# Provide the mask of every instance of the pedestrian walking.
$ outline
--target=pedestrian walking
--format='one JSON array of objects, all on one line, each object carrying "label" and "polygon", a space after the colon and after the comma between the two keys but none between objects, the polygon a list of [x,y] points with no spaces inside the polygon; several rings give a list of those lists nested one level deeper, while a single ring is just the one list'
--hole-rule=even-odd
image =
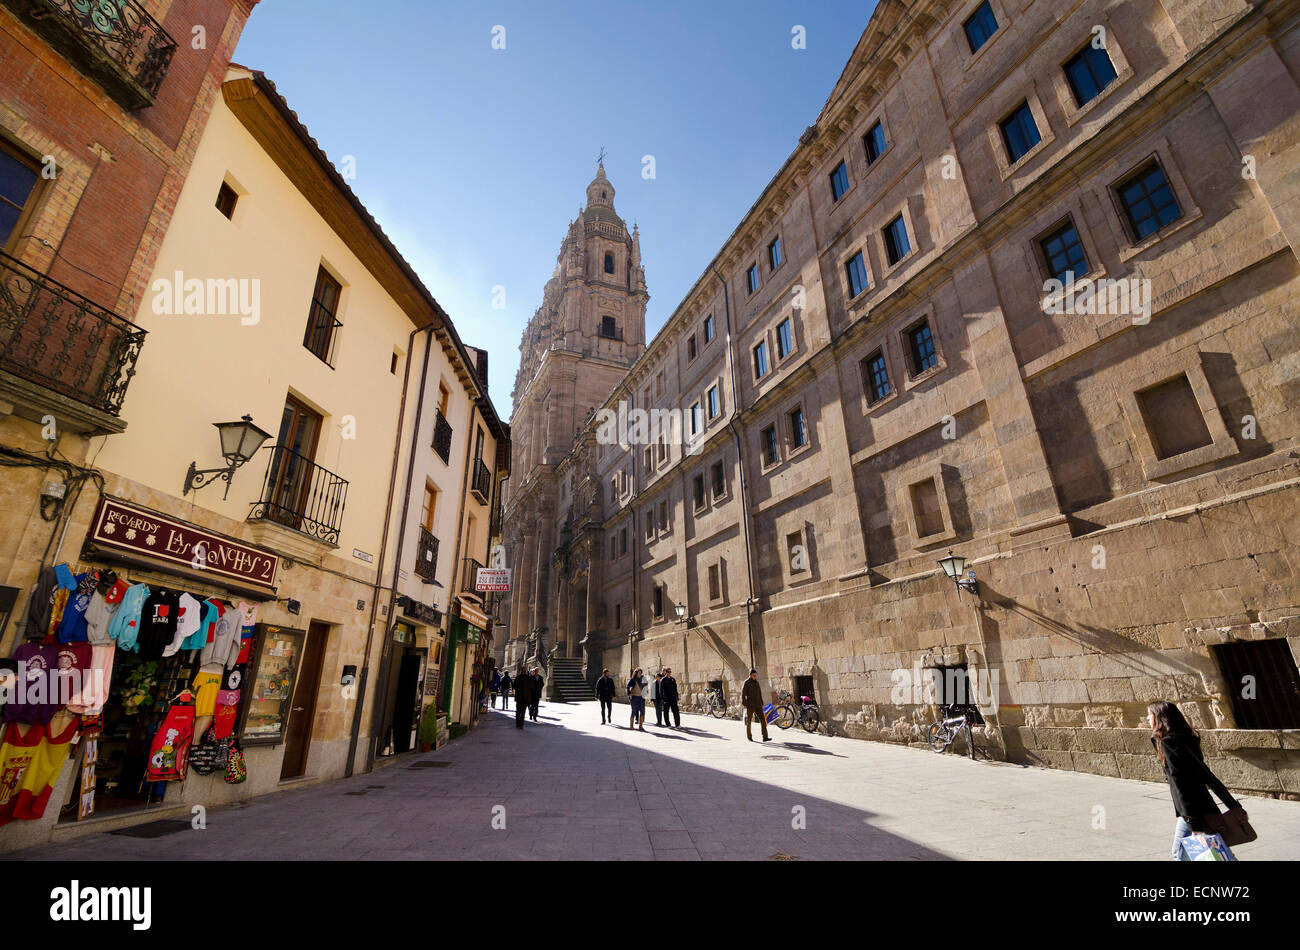
[{"label": "pedestrian walking", "polygon": [[537,721],[538,715],[538,709],[540,702],[545,681],[541,673],[540,667],[535,667],[532,672],[533,684],[533,690],[531,695],[530,714],[532,721]]},{"label": "pedestrian walking", "polygon": [[646,681],[640,668],[634,670],[626,688],[630,700],[631,710],[631,716],[629,728],[636,728],[644,732],[645,700],[643,694],[646,685]]},{"label": "pedestrian walking", "polygon": [[534,685],[533,677],[526,671],[521,673],[514,682],[516,706],[516,725],[517,729],[523,729],[524,718],[530,707]]},{"label": "pedestrian walking", "polygon": [[681,728],[680,713],[678,706],[679,694],[677,682],[673,676],[671,668],[665,668],[663,679],[660,684],[660,693],[663,706],[664,726],[670,726],[669,717],[671,712],[673,722],[671,728]]},{"label": "pedestrian walking", "polygon": [[509,672],[507,671],[503,674],[501,682],[502,710],[508,711],[510,693],[513,684]]},{"label": "pedestrian walking", "polygon": [[656,725],[660,726],[664,725],[662,717],[663,712],[660,691],[660,686],[663,675],[662,671],[656,673],[654,682],[650,684],[649,691],[649,699],[653,704],[656,711]]},{"label": "pedestrian walking", "polygon": [[500,670],[494,669],[492,676],[490,690],[492,708],[496,708],[496,702],[501,689],[502,677]]},{"label": "pedestrian walking", "polygon": [[[1240,805],[1223,784],[1210,770],[1202,756],[1199,737],[1175,704],[1163,700],[1149,703],[1147,720],[1152,732],[1150,739],[1168,782],[1176,816],[1172,853],[1173,860],[1190,861],[1182,846],[1183,839],[1192,834],[1206,831],[1204,817],[1220,814],[1210,794],[1211,789],[1229,809],[1242,809]],[[1249,818],[1243,810],[1241,814],[1242,821]]]},{"label": "pedestrian walking", "polygon": [[604,669],[596,685],[596,694],[601,708],[602,724],[612,723],[612,702],[615,692],[615,684],[608,669]]},{"label": "pedestrian walking", "polygon": [[751,669],[749,676],[743,684],[742,693],[742,705],[745,711],[745,720],[747,739],[752,742],[752,723],[756,718],[761,725],[763,742],[771,741],[768,734],[767,723],[764,713],[764,706],[762,690],[758,681],[756,669]]}]

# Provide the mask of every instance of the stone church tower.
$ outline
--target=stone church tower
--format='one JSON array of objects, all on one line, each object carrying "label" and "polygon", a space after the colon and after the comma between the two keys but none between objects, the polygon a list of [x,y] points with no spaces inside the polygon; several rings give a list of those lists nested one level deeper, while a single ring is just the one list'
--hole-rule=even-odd
[{"label": "stone church tower", "polygon": [[520,345],[520,363],[512,394],[512,478],[506,482],[503,519],[507,564],[512,570],[512,593],[502,604],[500,619],[506,634],[504,664],[512,666],[560,645],[562,654],[572,653],[572,631],[557,631],[557,583],[553,562],[564,526],[558,523],[561,494],[567,492],[554,468],[571,453],[577,433],[590,413],[604,402],[645,348],[645,314],[648,298],[637,230],[629,231],[614,207],[615,190],[601,163],[586,191],[586,205],[571,223],[562,242],[553,275],[545,286],[542,303],[525,328]]}]

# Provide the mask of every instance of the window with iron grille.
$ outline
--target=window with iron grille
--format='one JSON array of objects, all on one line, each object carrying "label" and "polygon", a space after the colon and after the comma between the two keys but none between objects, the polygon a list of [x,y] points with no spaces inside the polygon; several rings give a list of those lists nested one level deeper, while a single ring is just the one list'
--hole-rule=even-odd
[{"label": "window with iron grille", "polygon": [[833,198],[836,202],[846,193],[849,187],[849,180],[845,162],[841,161],[830,175],[830,181],[832,189]]},{"label": "window with iron grille", "polygon": [[1081,107],[1099,95],[1117,76],[1115,69],[1105,48],[1097,48],[1091,42],[1063,64],[1063,69],[1077,105]]},{"label": "window with iron grille", "polygon": [[892,391],[888,375],[886,362],[882,350],[878,350],[873,354],[866,358],[862,363],[864,383],[869,403],[875,403],[889,395]]},{"label": "window with iron grille", "polygon": [[32,159],[8,145],[0,138],[0,249],[5,249],[26,211],[40,177],[40,166]]},{"label": "window with iron grille", "polygon": [[318,271],[303,344],[307,349],[328,365],[333,366],[333,349],[341,323],[336,316],[342,286],[322,266]]},{"label": "window with iron grille", "polygon": [[1287,638],[1270,638],[1262,640],[1217,644],[1211,648],[1227,686],[1237,727],[1243,729],[1300,729],[1300,674]]},{"label": "window with iron grille", "polygon": [[1117,191],[1125,212],[1134,239],[1140,241],[1180,218],[1182,214],[1169,182],[1158,162],[1153,160],[1118,186]]},{"label": "window with iron grille", "polygon": [[964,31],[972,54],[978,51],[998,29],[998,23],[989,3],[985,0],[963,24]]},{"label": "window with iron grille", "polygon": [[937,365],[937,354],[928,321],[922,321],[906,333],[913,377],[919,375]]},{"label": "window with iron grille", "polygon": [[611,316],[602,316],[601,332],[601,336],[607,338],[617,338],[618,333],[616,319]]},{"label": "window with iron grille", "polygon": [[801,699],[806,696],[815,702],[814,685],[814,678],[811,676],[793,676],[794,686],[794,695],[797,699]]},{"label": "window with iron grille", "polygon": [[1072,221],[1068,221],[1039,241],[1048,273],[1051,277],[1065,284],[1082,277],[1089,272],[1090,268],[1082,242]]},{"label": "window with iron grille", "polygon": [[437,410],[435,419],[434,436],[432,446],[437,455],[445,462],[449,464],[453,433],[453,429],[441,410]]},{"label": "window with iron grille", "polygon": [[1042,140],[1030,107],[1026,101],[1021,103],[1012,113],[1002,120],[1000,127],[1010,162],[1014,164]]}]

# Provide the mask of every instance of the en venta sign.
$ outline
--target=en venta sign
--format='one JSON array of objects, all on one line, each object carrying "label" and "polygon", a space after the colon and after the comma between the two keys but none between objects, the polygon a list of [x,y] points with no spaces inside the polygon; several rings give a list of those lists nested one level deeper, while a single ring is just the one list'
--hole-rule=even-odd
[{"label": "en venta sign", "polygon": [[154,512],[132,506],[110,498],[104,498],[92,524],[89,540],[101,546],[133,552],[270,589],[274,582],[278,559],[275,555],[167,518]]}]

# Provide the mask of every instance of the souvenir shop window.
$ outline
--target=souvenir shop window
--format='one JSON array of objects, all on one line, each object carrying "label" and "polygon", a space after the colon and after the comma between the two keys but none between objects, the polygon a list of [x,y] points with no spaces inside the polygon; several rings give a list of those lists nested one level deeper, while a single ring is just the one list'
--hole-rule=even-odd
[{"label": "souvenir shop window", "polygon": [[256,652],[250,669],[253,673],[252,686],[245,703],[245,718],[241,736],[247,744],[278,744],[283,741],[289,716],[295,677],[306,634],[305,630],[285,628],[266,624],[257,624],[254,648]]}]

